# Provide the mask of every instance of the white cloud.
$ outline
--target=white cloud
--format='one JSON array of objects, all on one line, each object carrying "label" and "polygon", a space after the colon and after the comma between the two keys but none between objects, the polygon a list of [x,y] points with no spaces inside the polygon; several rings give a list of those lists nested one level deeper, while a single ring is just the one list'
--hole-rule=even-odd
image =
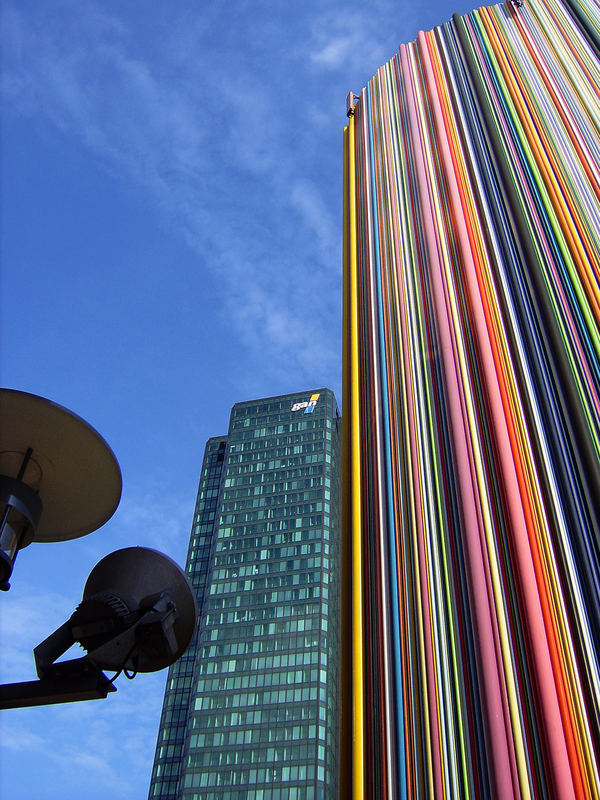
[{"label": "white cloud", "polygon": [[9,759],[27,752],[27,763],[37,766],[30,775],[22,776],[23,787],[35,785],[36,770],[53,776],[52,785],[36,785],[35,796],[41,799],[62,796],[67,785],[72,797],[87,795],[111,797],[115,800],[128,800],[134,796],[143,796],[148,786],[160,711],[165,673],[160,674],[139,676],[134,681],[118,680],[118,693],[109,695],[108,699],[65,705],[3,712],[3,719],[10,736],[3,735],[3,760],[5,770]]},{"label": "white cloud", "polygon": [[168,555],[183,565],[185,558],[187,544],[189,537],[193,506],[190,502],[190,497],[182,492],[180,498],[170,490],[168,498],[164,496],[164,487],[156,486],[142,490],[131,489],[125,492],[113,523],[124,546],[143,546],[155,549]]},{"label": "white cloud", "polygon": [[[330,330],[330,321],[339,315],[339,304],[331,305],[331,274],[340,272],[339,237],[328,203],[304,174],[306,165],[297,163],[291,141],[299,122],[291,114],[285,74],[279,79],[275,70],[267,90],[260,67],[249,64],[244,50],[218,54],[202,21],[184,30],[186,19],[174,22],[185,44],[179,49],[176,30],[171,30],[163,48],[150,59],[133,42],[133,31],[92,3],[77,4],[77,11],[67,2],[63,19],[44,17],[35,25],[26,25],[15,6],[6,17],[10,68],[6,76],[5,91],[21,113],[50,118],[60,129],[79,138],[114,175],[125,174],[144,190],[167,224],[180,232],[199,256],[198,268],[218,276],[225,312],[232,313],[236,334],[252,357],[285,374],[291,360],[309,376],[320,370],[323,359],[333,366],[338,360],[336,329]],[[311,363],[304,347],[303,326],[308,324],[317,332],[321,351]],[[279,54],[284,65],[288,56],[297,68],[296,55]],[[303,144],[310,141],[309,131],[299,131]],[[310,297],[305,289],[310,271]],[[252,263],[246,271],[239,264]]]},{"label": "white cloud", "polygon": [[343,65],[352,49],[354,36],[349,35],[344,37],[338,36],[322,44],[314,51],[310,55],[312,61],[319,65],[334,69],[338,68]]},{"label": "white cloud", "polygon": [[[342,70],[349,76],[354,70],[359,55],[361,64],[368,65],[374,70],[394,55],[386,36],[381,27],[381,17],[365,7],[362,11],[353,11],[325,10],[315,16],[311,28],[311,40],[309,44],[309,58],[314,68],[336,71]],[[362,86],[353,86],[354,91],[359,91]],[[371,78],[367,71],[364,77]],[[403,17],[411,16],[404,13]]]},{"label": "white cloud", "polygon": [[339,232],[334,224],[331,211],[326,205],[318,188],[314,183],[304,179],[296,181],[293,185],[291,199],[293,206],[300,211],[305,224],[314,235],[325,260],[333,261],[339,250]]},{"label": "white cloud", "polygon": [[70,598],[57,592],[40,591],[36,587],[19,580],[19,574],[15,572],[12,589],[3,599],[1,620],[2,644],[0,651],[0,675],[3,682],[16,682],[36,679],[33,655],[33,649],[66,620],[74,610],[76,598]]}]

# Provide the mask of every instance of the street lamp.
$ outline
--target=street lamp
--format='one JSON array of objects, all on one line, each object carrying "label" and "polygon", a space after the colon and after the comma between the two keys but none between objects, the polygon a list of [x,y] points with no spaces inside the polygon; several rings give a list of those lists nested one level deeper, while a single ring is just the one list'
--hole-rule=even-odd
[{"label": "street lamp", "polygon": [[[82,600],[72,616],[33,650],[39,680],[0,685],[0,709],[104,698],[116,689],[112,683],[122,671],[128,675],[159,670],[175,662],[189,646],[196,627],[198,615],[196,596],[181,568],[165,555],[148,548],[130,546],[107,555],[92,570],[85,585]],[[98,529],[112,516],[120,500],[122,484],[119,465],[109,446],[91,426],[68,410],[44,398],[12,389],[0,389],[0,590],[8,591],[17,553],[34,541],[55,542],[77,538]],[[81,658],[57,661],[76,642],[88,652]],[[108,678],[102,670],[116,671]]]},{"label": "street lamp", "polygon": [[19,551],[33,542],[58,542],[81,537],[98,529],[113,515],[120,501],[122,484],[121,473],[117,460],[107,443],[90,425],[67,409],[42,397],[24,392],[2,388],[0,395],[0,589],[6,591],[10,586],[9,580]]}]

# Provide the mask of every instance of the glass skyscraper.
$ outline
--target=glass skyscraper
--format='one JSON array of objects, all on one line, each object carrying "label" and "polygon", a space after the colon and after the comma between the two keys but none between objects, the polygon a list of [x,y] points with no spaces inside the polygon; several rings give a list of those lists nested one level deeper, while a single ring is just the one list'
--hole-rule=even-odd
[{"label": "glass skyscraper", "polygon": [[227,436],[211,438],[206,444],[185,570],[197,591],[201,620],[192,647],[169,669],[149,794],[150,800],[326,800],[337,796],[338,745],[339,557],[340,515],[339,499],[341,419],[331,390],[319,390],[240,403],[233,407]]}]

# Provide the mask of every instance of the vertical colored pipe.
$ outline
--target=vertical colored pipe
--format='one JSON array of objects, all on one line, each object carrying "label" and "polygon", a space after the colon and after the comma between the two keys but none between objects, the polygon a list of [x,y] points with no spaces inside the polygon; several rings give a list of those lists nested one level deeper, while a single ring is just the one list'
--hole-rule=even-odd
[{"label": "vertical colored pipe", "polygon": [[600,333],[600,60],[597,46],[600,14],[594,0],[524,0],[525,6],[494,6],[460,17],[404,46],[374,77],[361,94],[345,133],[344,348],[345,503],[350,630],[342,633],[349,679],[341,689],[352,718],[352,799],[600,797]]},{"label": "vertical colored pipe", "polygon": [[353,741],[352,745],[353,759],[352,771],[353,779],[352,794],[353,800],[364,800],[364,689],[363,665],[364,651],[363,620],[363,598],[361,468],[360,372],[358,302],[358,285],[356,243],[356,187],[355,164],[355,132],[354,117],[350,115],[348,129],[348,202],[349,228],[348,245],[350,352],[350,404],[351,424],[350,435],[351,457],[352,557],[352,620],[353,628],[352,651],[352,719]]}]

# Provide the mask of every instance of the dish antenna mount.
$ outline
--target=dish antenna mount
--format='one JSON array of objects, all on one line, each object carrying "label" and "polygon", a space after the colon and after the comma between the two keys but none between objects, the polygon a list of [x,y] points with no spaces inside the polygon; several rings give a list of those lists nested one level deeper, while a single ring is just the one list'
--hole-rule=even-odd
[{"label": "dish antenna mount", "polygon": [[[182,570],[171,558],[149,548],[129,547],[109,554],[94,567],[86,582],[81,603],[69,619],[34,649],[38,681],[0,685],[0,709],[102,698],[116,690],[112,683],[121,672],[132,678],[136,673],[160,670],[176,661],[189,646],[196,627],[198,615],[196,596]],[[0,590],[8,591],[17,553],[32,542],[58,542],[81,537],[101,527],[112,516],[120,501],[122,482],[118,462],[104,439],[86,422],[68,410],[44,398],[16,390],[0,388]],[[81,658],[57,661],[76,642],[88,652]],[[108,678],[102,670],[116,671]]]},{"label": "dish antenna mount", "polygon": [[[167,556],[149,548],[132,547],[116,551],[103,558],[90,573],[83,592],[82,601],[69,619],[34,649],[34,657],[39,680],[0,686],[0,709],[101,698],[116,690],[112,682],[123,672],[131,679],[139,672],[146,673],[163,669],[178,659],[189,646],[196,628],[198,613],[195,595],[182,569]],[[64,661],[56,661],[76,642],[88,651],[85,657]],[[115,675],[108,679],[103,670],[115,671]]]}]

